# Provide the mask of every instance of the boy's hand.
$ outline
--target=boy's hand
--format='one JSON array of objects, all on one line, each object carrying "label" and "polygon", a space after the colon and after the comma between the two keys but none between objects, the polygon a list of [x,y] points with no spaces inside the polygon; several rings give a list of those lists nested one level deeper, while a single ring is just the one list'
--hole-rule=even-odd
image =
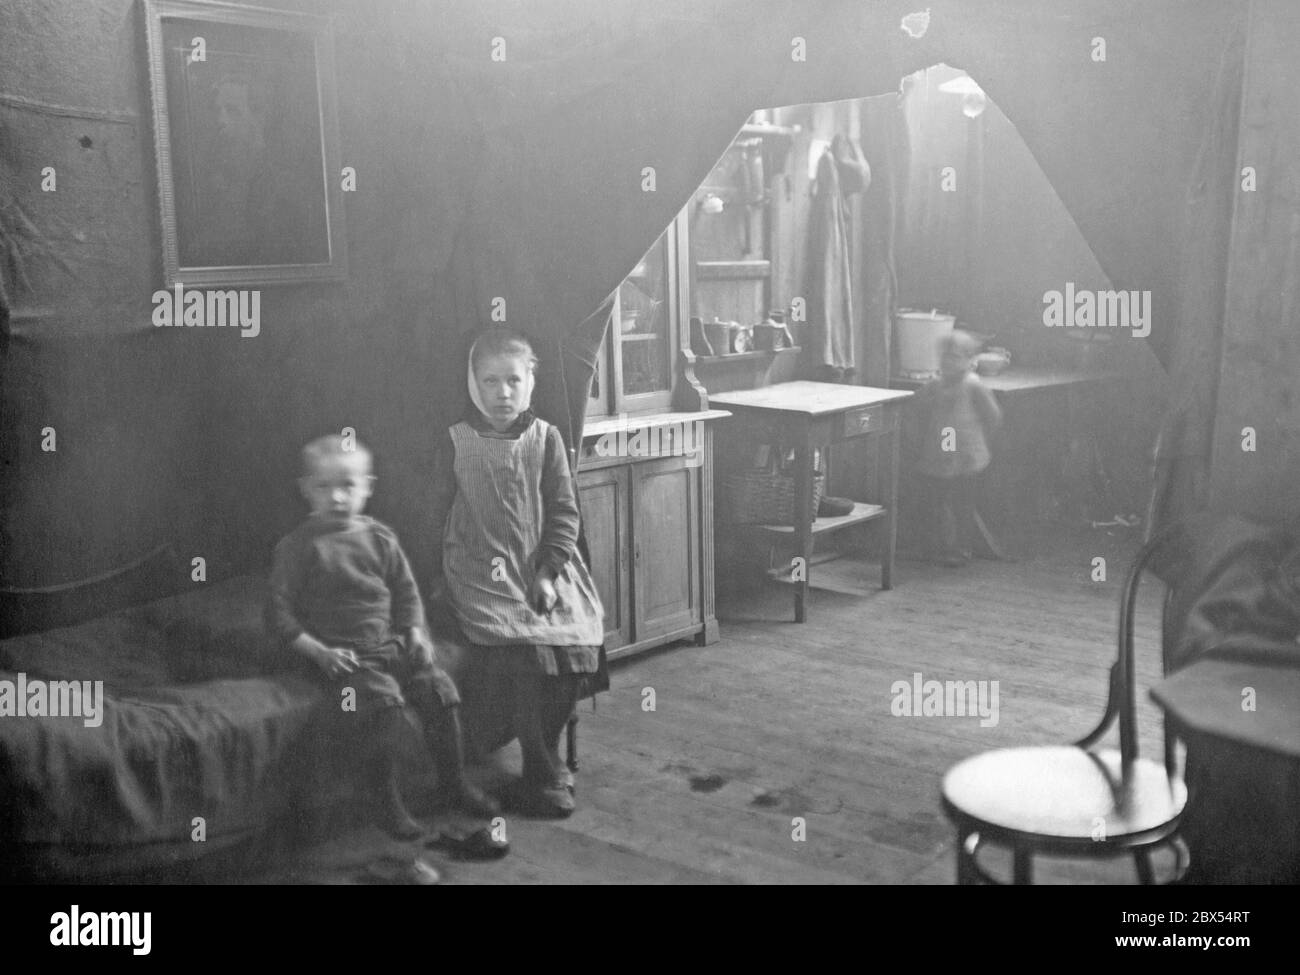
[{"label": "boy's hand", "polygon": [[432,666],[435,661],[435,651],[431,640],[423,627],[413,627],[409,630],[407,646],[416,664],[422,667]]},{"label": "boy's hand", "polygon": [[332,678],[343,676],[351,673],[358,669],[359,661],[355,653],[350,650],[322,645],[313,655],[313,659],[316,663],[326,674]]},{"label": "boy's hand", "polygon": [[307,632],[301,632],[291,645],[295,651],[305,656],[315,664],[328,676],[332,678],[351,673],[359,667],[359,660],[352,650],[327,646]]},{"label": "boy's hand", "polygon": [[553,581],[549,575],[543,571],[535,575],[530,588],[529,601],[532,606],[539,614],[550,615],[559,604],[559,599]]}]

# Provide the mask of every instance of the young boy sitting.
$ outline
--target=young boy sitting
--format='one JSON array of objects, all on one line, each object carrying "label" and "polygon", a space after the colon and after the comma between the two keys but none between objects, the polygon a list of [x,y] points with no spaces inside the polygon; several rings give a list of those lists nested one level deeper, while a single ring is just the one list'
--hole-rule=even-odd
[{"label": "young boy sitting", "polygon": [[941,339],[940,376],[918,391],[913,401],[921,421],[918,469],[926,481],[927,493],[939,517],[934,521],[940,536],[932,546],[936,557],[947,566],[960,566],[971,559],[971,540],[974,534],[978,475],[989,465],[991,457],[989,439],[1001,424],[1002,414],[993,394],[974,373],[974,358],[981,348],[978,339],[963,330],[955,330]]},{"label": "young boy sitting", "polygon": [[[303,448],[300,489],[311,508],[311,516],[276,545],[266,620],[277,641],[313,663],[327,682],[340,719],[338,723],[365,773],[370,809],[377,826],[396,838],[415,839],[425,832],[404,807],[398,785],[398,760],[406,724],[402,707],[410,702],[424,719],[427,743],[436,761],[441,786],[452,803],[470,814],[496,816],[499,807],[464,778],[462,733],[458,714],[459,696],[452,680],[435,662],[423,606],[406,557],[392,529],[362,514],[373,488],[370,451],[337,435],[318,438]],[[344,710],[342,702],[351,696],[356,710]]]}]

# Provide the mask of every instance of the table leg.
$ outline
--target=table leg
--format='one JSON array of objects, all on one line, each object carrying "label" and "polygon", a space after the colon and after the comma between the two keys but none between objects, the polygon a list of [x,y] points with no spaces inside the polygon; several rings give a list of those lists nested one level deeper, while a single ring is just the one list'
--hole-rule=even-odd
[{"label": "table leg", "polygon": [[794,600],[795,622],[802,623],[806,621],[806,603],[809,587],[810,566],[812,553],[812,520],[815,515],[811,510],[814,470],[812,445],[806,441],[796,449],[794,474],[795,478],[795,554],[802,559],[801,577],[796,585]]},{"label": "table leg", "polygon": [[897,417],[894,417],[885,447],[882,482],[877,488],[885,494],[886,513],[884,519],[884,549],[881,567],[881,588],[885,590],[893,589],[892,576],[895,558],[897,534],[897,508],[900,431]]}]

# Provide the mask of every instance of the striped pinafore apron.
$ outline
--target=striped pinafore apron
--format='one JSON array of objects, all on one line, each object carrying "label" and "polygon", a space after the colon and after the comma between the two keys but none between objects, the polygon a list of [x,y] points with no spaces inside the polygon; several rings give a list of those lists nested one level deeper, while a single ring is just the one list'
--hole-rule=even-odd
[{"label": "striped pinafore apron", "polygon": [[455,449],[454,471],[458,487],[444,534],[443,563],[447,588],[464,635],[474,643],[489,646],[528,644],[599,646],[604,640],[603,610],[594,583],[581,555],[576,551],[555,581],[559,604],[549,618],[530,607],[527,596],[535,571],[544,522],[542,482],[548,424],[537,418],[516,440],[481,436],[464,420],[449,429]]}]

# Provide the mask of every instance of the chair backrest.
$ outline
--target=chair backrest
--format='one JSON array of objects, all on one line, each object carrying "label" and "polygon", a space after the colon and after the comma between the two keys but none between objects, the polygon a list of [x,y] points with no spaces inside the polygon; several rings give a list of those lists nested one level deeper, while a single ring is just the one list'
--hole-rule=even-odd
[{"label": "chair backrest", "polygon": [[[1133,645],[1134,622],[1137,593],[1143,572],[1151,561],[1179,532],[1179,526],[1174,525],[1163,531],[1147,542],[1136,555],[1128,571],[1121,594],[1118,643],[1118,680],[1112,680],[1112,698],[1118,690],[1120,744],[1122,763],[1126,770],[1138,758],[1138,739],[1136,727],[1136,698],[1135,657]],[[1164,758],[1166,767],[1171,767],[1173,758],[1173,743],[1166,720],[1164,730]],[[1169,647],[1162,647],[1162,673],[1163,675]]]},{"label": "chair backrest", "polygon": [[[1137,594],[1142,575],[1148,565],[1180,531],[1179,526],[1172,526],[1144,544],[1134,558],[1126,575],[1121,593],[1118,638],[1118,656],[1110,671],[1108,699],[1105,712],[1097,726],[1087,735],[1075,743],[1078,747],[1088,748],[1101,738],[1115,719],[1119,718],[1121,758],[1125,775],[1138,756],[1138,738],[1136,728],[1136,700],[1135,657],[1133,643],[1134,622]],[[1164,758],[1167,769],[1173,767],[1174,743],[1169,733],[1169,726],[1167,718],[1164,727]],[[1162,673],[1167,662],[1169,648],[1165,645],[1162,649]],[[1166,607],[1169,599],[1166,593]]]}]

